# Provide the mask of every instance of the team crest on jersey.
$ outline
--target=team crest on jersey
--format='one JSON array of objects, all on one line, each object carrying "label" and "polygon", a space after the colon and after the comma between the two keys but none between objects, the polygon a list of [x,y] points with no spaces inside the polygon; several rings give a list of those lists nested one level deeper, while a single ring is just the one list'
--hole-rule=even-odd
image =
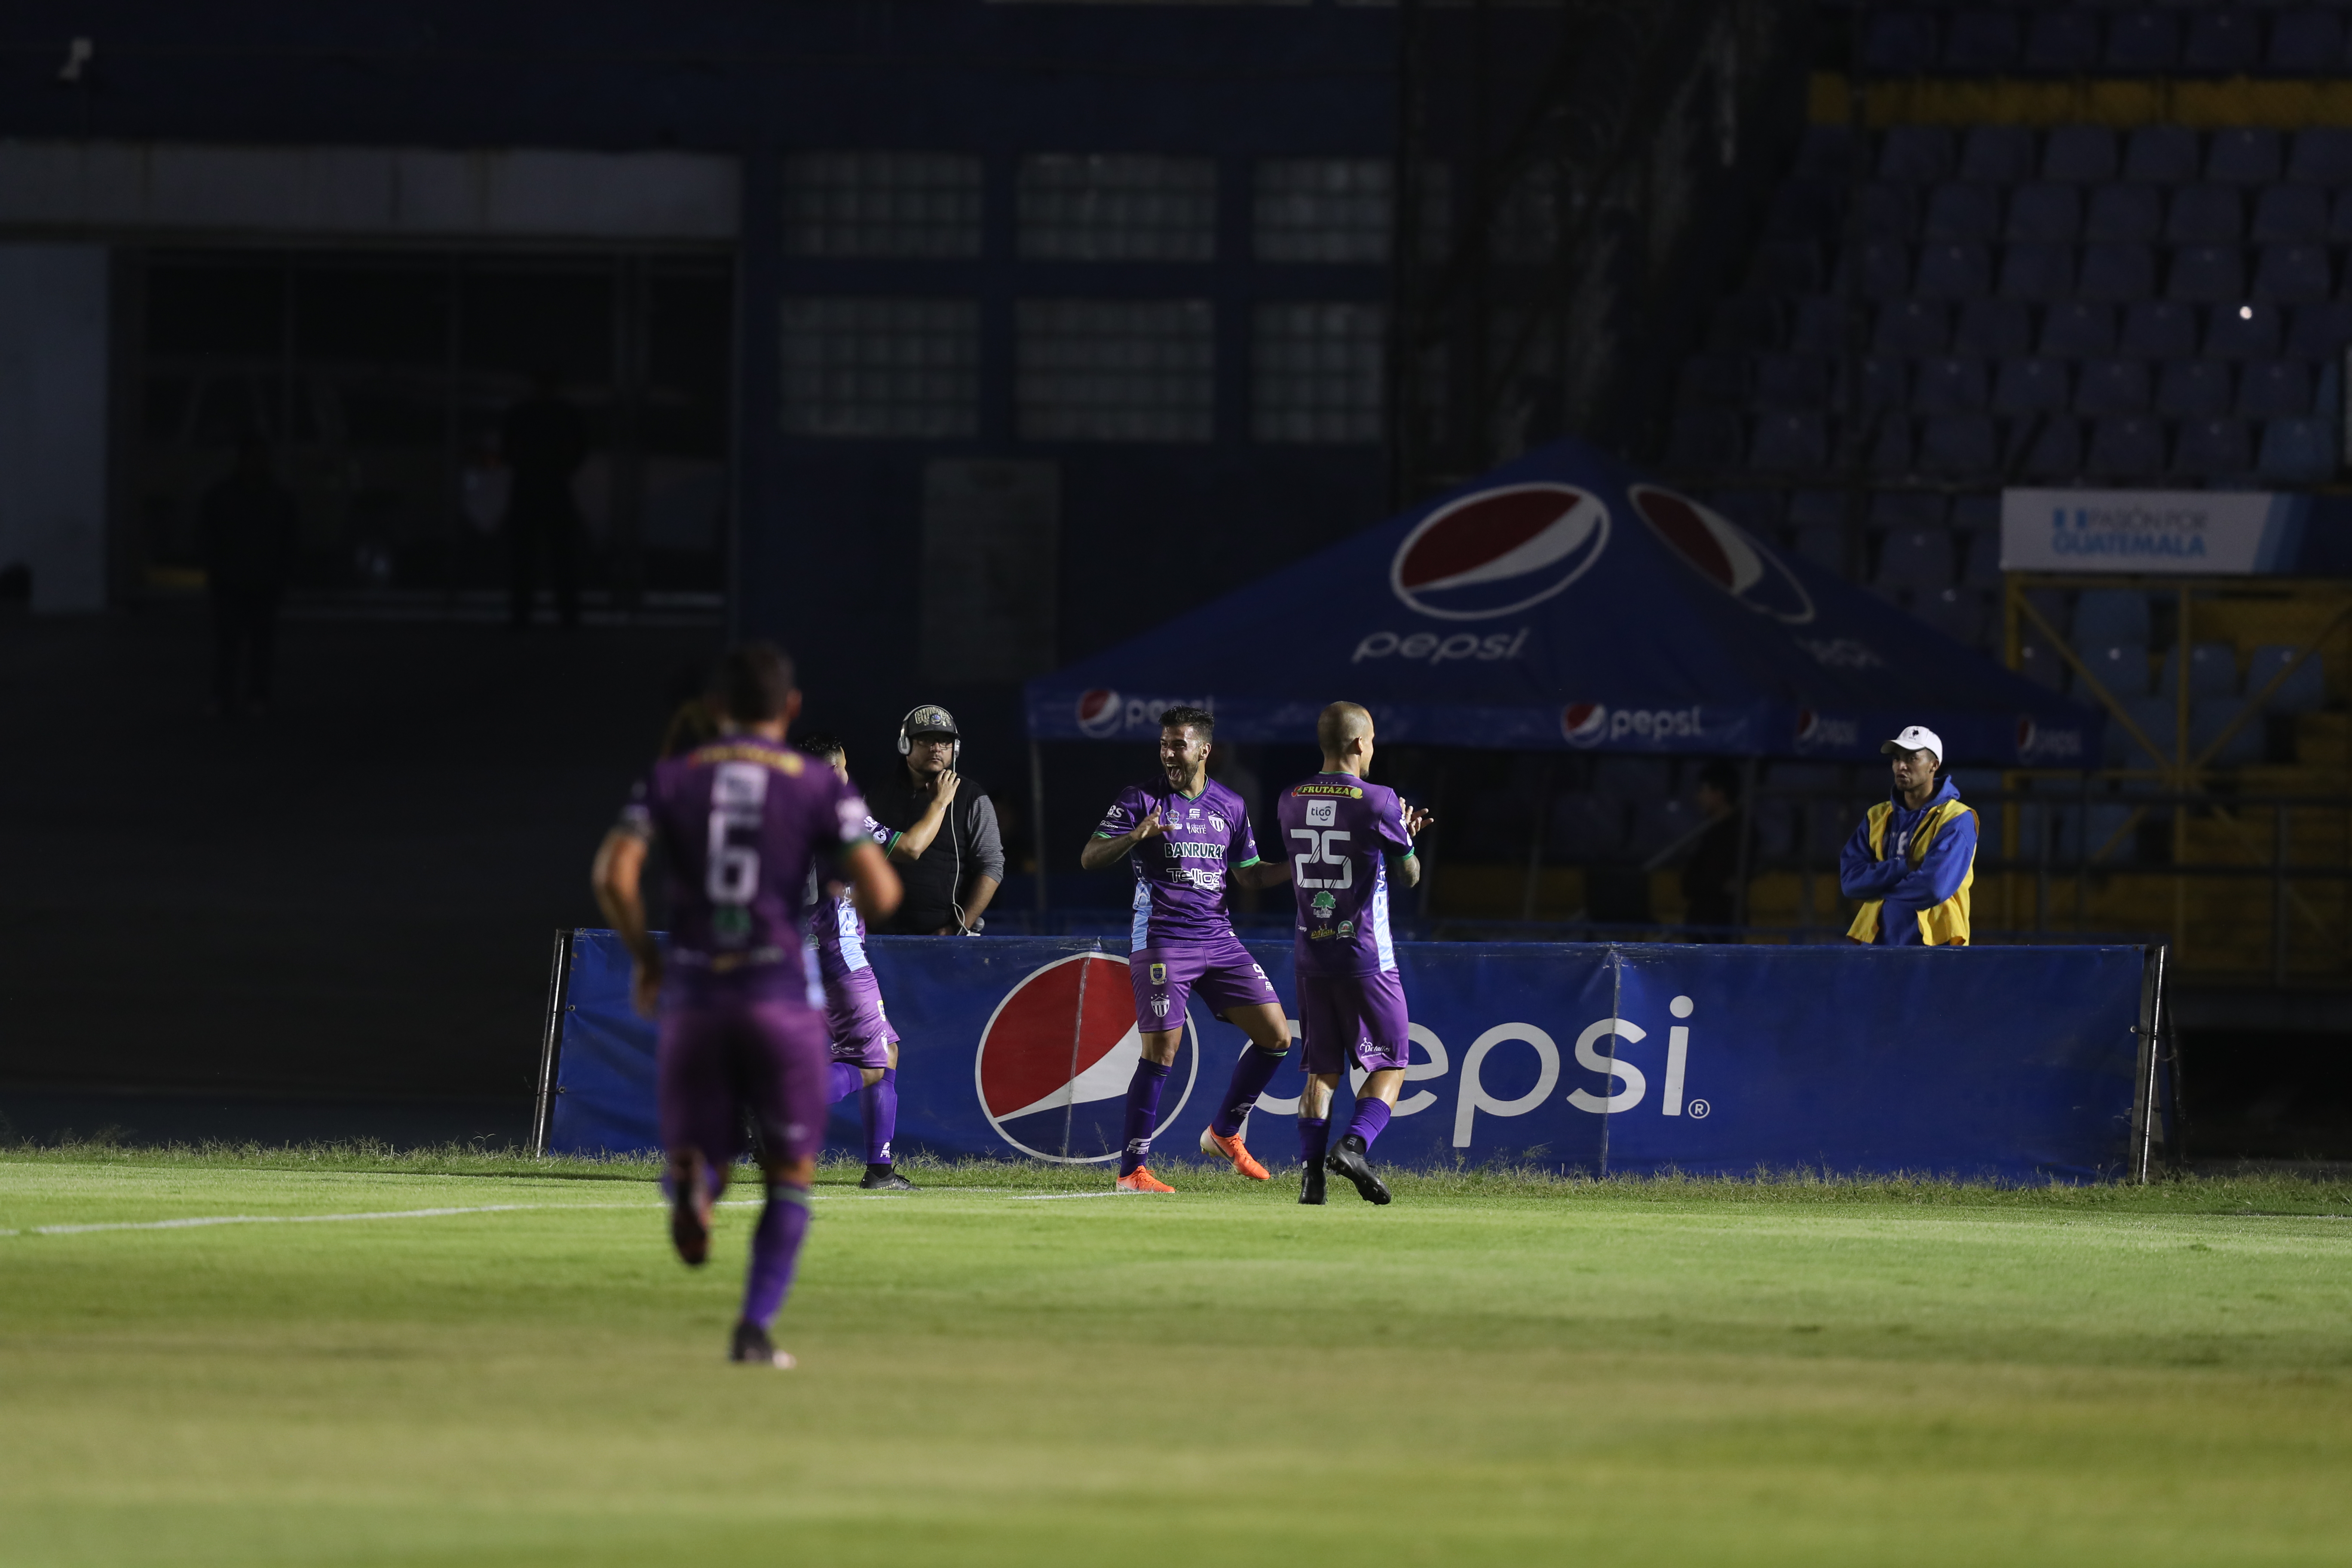
[{"label": "team crest on jersey", "polygon": [[1150,968],[1150,983],[1155,985],[1165,985],[1167,978],[1166,964],[1155,963]]},{"label": "team crest on jersey", "polygon": [[1337,927],[1337,934],[1339,939],[1344,940],[1349,939],[1353,933],[1353,928],[1352,921],[1342,921]]},{"label": "team crest on jersey", "polygon": [[1153,998],[1151,1002],[1152,1008],[1157,1016],[1163,1019],[1168,1016],[1171,1006],[1171,1000],[1167,995],[1163,994]]},{"label": "team crest on jersey", "polygon": [[1225,819],[1219,815],[1212,812],[1208,818],[1210,824],[1215,832],[1223,833],[1229,831],[1229,826]]},{"label": "team crest on jersey", "polygon": [[1336,909],[1336,900],[1329,891],[1318,891],[1311,900],[1310,907],[1318,917],[1327,917]]}]

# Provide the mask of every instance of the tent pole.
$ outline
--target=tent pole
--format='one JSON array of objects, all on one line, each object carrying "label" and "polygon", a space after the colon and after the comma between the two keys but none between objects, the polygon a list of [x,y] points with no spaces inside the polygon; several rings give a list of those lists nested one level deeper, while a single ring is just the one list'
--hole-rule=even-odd
[{"label": "tent pole", "polygon": [[1748,921],[1748,886],[1751,865],[1755,795],[1758,779],[1758,761],[1753,756],[1742,759],[1739,811],[1739,836],[1736,865],[1735,926],[1745,929]]},{"label": "tent pole", "polygon": [[1540,765],[1535,795],[1534,817],[1530,837],[1528,858],[1524,880],[1521,920],[1532,922],[1536,917],[1548,819],[1548,809],[1554,760],[1547,752]]},{"label": "tent pole", "polygon": [[1044,816],[1044,787],[1041,743],[1034,738],[1029,742],[1031,833],[1035,870],[1034,910],[1041,917],[1048,911],[1047,861]]}]

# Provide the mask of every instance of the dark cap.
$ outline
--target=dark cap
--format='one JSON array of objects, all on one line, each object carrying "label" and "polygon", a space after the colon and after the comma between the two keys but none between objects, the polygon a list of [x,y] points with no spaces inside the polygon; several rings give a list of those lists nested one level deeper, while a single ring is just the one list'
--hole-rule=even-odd
[{"label": "dark cap", "polygon": [[960,739],[960,731],[950,713],[943,708],[927,704],[917,708],[908,714],[902,726],[903,731],[908,736],[941,734]]}]

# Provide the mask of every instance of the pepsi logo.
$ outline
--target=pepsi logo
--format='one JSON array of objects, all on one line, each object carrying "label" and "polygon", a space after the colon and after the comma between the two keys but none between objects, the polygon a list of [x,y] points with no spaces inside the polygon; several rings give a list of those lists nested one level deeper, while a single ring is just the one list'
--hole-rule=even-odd
[{"label": "pepsi logo", "polygon": [[2018,757],[2021,762],[2080,763],[2086,752],[2083,732],[2075,728],[2045,728],[2031,716],[2021,716],[2017,721],[2015,733]]},{"label": "pepsi logo", "polygon": [[1702,577],[1756,611],[1791,626],[1811,622],[1815,613],[1809,593],[1775,553],[1733,522],[1690,498],[1654,485],[1635,484],[1628,489],[1633,506],[1657,538]]},{"label": "pepsi logo", "polygon": [[1794,739],[1798,747],[1809,750],[1832,747],[1851,749],[1861,745],[1859,720],[1832,718],[1810,708],[1800,710]]},{"label": "pepsi logo", "polygon": [[1111,734],[1120,727],[1123,710],[1119,692],[1107,689],[1093,689],[1083,693],[1076,702],[1076,718],[1081,731],[1090,737],[1100,738]]},{"label": "pepsi logo", "polygon": [[1571,745],[1581,748],[1592,746],[1606,738],[1608,728],[1608,710],[1602,704],[1580,703],[1566,706],[1561,714],[1562,737]]},{"label": "pepsi logo", "polygon": [[1516,612],[1559,594],[1591,567],[1606,548],[1611,524],[1609,509],[1596,495],[1566,484],[1543,482],[1498,487],[1459,499],[1433,511],[1407,534],[1391,562],[1391,589],[1406,605],[1426,616],[1451,620],[1483,619]]},{"label": "pepsi logo", "polygon": [[[1081,953],[1050,963],[1024,976],[1000,1001],[984,1028],[974,1063],[976,1090],[983,1113],[997,1134],[1020,1152],[1054,1163],[1093,1163],[1117,1160],[1122,1145],[1125,1097],[1142,1051],[1127,961],[1100,953]],[[1188,1016],[1154,1137],[1164,1131],[1189,1099],[1198,1067],[1197,1029]]]}]

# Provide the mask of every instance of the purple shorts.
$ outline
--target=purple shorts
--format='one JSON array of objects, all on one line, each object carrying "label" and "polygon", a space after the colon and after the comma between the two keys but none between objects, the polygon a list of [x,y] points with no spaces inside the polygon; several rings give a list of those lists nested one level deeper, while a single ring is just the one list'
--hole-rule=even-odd
[{"label": "purple shorts", "polygon": [[824,1016],[800,1001],[781,999],[709,1008],[677,1008],[665,1012],[659,1025],[656,1060],[658,1119],[663,1145],[668,1152],[698,1149],[721,1178],[744,1147],[746,1112],[758,1129],[769,1160],[788,1161],[814,1157],[821,1147],[826,1121],[827,1056]]},{"label": "purple shorts", "polygon": [[1355,1065],[1369,1072],[1408,1067],[1411,1054],[1408,1011],[1399,975],[1394,971],[1338,976],[1297,974],[1304,1070],[1309,1074],[1336,1075]]},{"label": "purple shorts", "polygon": [[886,1069],[889,1064],[887,1047],[899,1040],[887,1018],[877,983],[870,969],[858,969],[824,983],[825,1016],[832,1045],[831,1060],[866,1068]]},{"label": "purple shorts", "polygon": [[1258,963],[1251,957],[1238,937],[1229,935],[1217,941],[1162,943],[1136,949],[1129,960],[1139,1030],[1148,1033],[1182,1027],[1190,996],[1196,987],[1213,1016],[1223,1020],[1229,1009],[1263,1004],[1280,1005],[1279,999]]}]

